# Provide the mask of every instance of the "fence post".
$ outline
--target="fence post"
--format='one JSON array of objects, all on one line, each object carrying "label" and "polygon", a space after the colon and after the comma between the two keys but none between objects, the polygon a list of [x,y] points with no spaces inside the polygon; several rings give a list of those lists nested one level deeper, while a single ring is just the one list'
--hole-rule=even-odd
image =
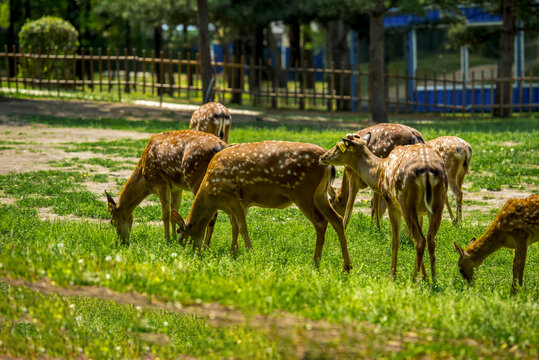
[{"label": "fence post", "polygon": [[132,59],[133,77],[133,81],[132,85],[133,91],[137,92],[137,67],[138,69],[136,50],[135,48],[132,48],[131,57],[132,55]]},{"label": "fence post", "polygon": [[155,55],[155,50],[152,50],[151,53],[151,68],[150,66],[151,74],[151,80],[152,92],[152,96],[155,96],[155,64],[156,60]]},{"label": "fence post", "polygon": [[395,69],[395,77],[396,101],[396,105],[395,103],[396,109],[396,114],[399,114],[400,111],[399,106],[400,108],[399,89],[399,69],[397,66]]},{"label": "fence post", "polygon": [[19,91],[18,70],[18,57],[17,52],[16,45],[13,45],[14,65],[14,74],[16,90],[17,94]]},{"label": "fence post", "polygon": [[117,86],[119,102],[121,102],[121,91],[122,91],[120,75],[120,61],[119,48],[116,48],[116,72]]},{"label": "fence post", "polygon": [[110,48],[107,48],[107,69],[108,87],[108,91],[109,93],[112,89],[111,74],[111,65],[110,52]]},{"label": "fence post", "polygon": [[89,49],[89,57],[90,55],[89,64],[89,68],[90,86],[92,93],[94,90],[94,64],[93,49],[91,46]]},{"label": "fence post", "polygon": [[102,92],[102,70],[103,72],[102,65],[102,49],[100,46],[98,49],[98,63],[99,81],[99,91]]},{"label": "fence post", "polygon": [[334,85],[335,81],[334,80],[334,73],[335,69],[334,65],[334,61],[330,61],[330,82],[328,92],[329,93],[328,110],[333,113],[333,103]]},{"label": "fence post", "polygon": [[85,53],[84,48],[81,48],[81,73],[82,89],[83,93],[85,90],[85,62],[84,55]]},{"label": "fence post", "polygon": [[128,52],[127,48],[124,48],[124,57],[123,61],[124,73],[124,79],[125,83],[124,86],[124,90],[127,94],[128,93],[130,92],[129,79],[129,69]]},{"label": "fence post", "polygon": [[475,113],[475,71],[472,71],[471,75],[471,111],[472,117]]},{"label": "fence post", "polygon": [[159,83],[158,87],[158,91],[160,98],[160,106],[161,108],[162,104],[164,89],[164,64],[163,60],[164,54],[164,50],[161,50],[159,55],[160,57],[159,76],[159,80],[158,78]]},{"label": "fence post", "polygon": [[10,76],[11,78],[10,69],[10,59],[8,53],[8,47],[6,43],[4,46],[5,61],[6,67],[6,71],[7,79],[8,89],[11,89],[11,81]]}]

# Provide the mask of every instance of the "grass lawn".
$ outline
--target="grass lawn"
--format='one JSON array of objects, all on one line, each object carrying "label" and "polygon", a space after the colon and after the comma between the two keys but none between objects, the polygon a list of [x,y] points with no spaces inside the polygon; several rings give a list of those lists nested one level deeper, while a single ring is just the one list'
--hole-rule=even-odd
[{"label": "grass lawn", "polygon": [[[87,188],[86,183],[108,184],[116,198],[125,179],[91,169],[104,168],[113,173],[134,168],[133,158],[139,157],[148,140],[124,139],[114,140],[57,142],[54,147],[66,153],[96,154],[83,157],[71,157],[50,163],[50,169],[0,175],[0,198],[11,200],[0,203],[0,353],[16,357],[101,358],[178,358],[354,358],[362,357],[413,358],[424,356],[435,358],[536,358],[539,354],[539,245],[529,246],[524,287],[514,296],[509,295],[513,252],[504,248],[488,258],[478,271],[474,286],[469,286],[459,275],[453,241],[463,245],[482,233],[500,209],[488,207],[483,199],[465,199],[463,224],[453,228],[446,212],[437,239],[437,285],[411,281],[415,252],[412,241],[402,232],[396,282],[388,280],[391,254],[389,219],[383,218],[381,231],[357,209],[366,205],[359,203],[346,231],[353,268],[350,274],[342,273],[342,258],[336,233],[329,228],[320,267],[314,267],[315,228],[295,207],[282,210],[251,208],[247,220],[254,249],[247,253],[241,243],[238,256],[229,256],[231,232],[227,216],[219,215],[211,247],[198,257],[191,248],[163,240],[160,206],[156,198],[135,210],[130,245],[118,245],[115,231],[107,221],[105,197]],[[472,170],[465,183],[465,190],[478,193],[507,190],[537,193],[539,182],[539,120],[534,117],[515,117],[509,120],[475,119],[404,122],[419,129],[426,139],[447,135],[458,135],[473,145]],[[347,131],[335,129],[264,123],[233,124],[229,142],[246,142],[270,139],[309,142],[329,148]],[[56,128],[114,129],[155,133],[171,129],[171,122],[158,120],[130,121],[123,119],[70,119],[42,116],[17,117],[19,124]],[[15,140],[0,142],[0,152],[26,146]],[[194,196],[184,193],[180,213],[188,214]],[[45,283],[49,291],[17,283],[14,279]],[[43,208],[60,217],[52,221],[40,217]],[[147,303],[129,302],[136,296],[147,298]],[[108,292],[121,295],[128,301],[116,301]],[[71,294],[59,289],[74,289]]]}]

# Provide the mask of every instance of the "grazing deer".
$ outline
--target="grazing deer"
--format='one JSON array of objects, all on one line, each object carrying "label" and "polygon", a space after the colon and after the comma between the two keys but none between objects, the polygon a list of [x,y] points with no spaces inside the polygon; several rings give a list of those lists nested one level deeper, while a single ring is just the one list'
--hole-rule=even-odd
[{"label": "grazing deer", "polygon": [[[370,133],[370,140],[367,146],[371,152],[378,157],[382,158],[386,158],[396,146],[403,145],[409,145],[425,142],[420,132],[413,128],[402,124],[382,123],[360,130],[353,134],[353,137],[360,138]],[[359,190],[368,186],[346,166],[345,166],[341,188],[332,202],[339,214],[344,215],[345,228],[349,221],[355,199]],[[375,191],[371,203],[371,218],[374,218],[378,227],[380,227],[379,220],[385,211],[387,204],[383,201]]]},{"label": "grazing deer", "polygon": [[[441,157],[435,150],[424,144],[409,145],[396,147],[387,158],[383,159],[376,156],[369,150],[368,144],[372,135],[368,132],[363,138],[359,139],[352,137],[344,139],[320,158],[320,163],[326,165],[346,165],[373,190],[387,202],[392,230],[392,251],[391,278],[395,279],[400,236],[401,214],[412,234],[416,250],[416,259],[413,277],[415,281],[420,267],[425,280],[427,276],[423,262],[425,243],[427,243],[429,253],[432,278],[435,282],[435,237],[440,225],[447,188],[447,177]],[[426,213],[429,218],[429,227],[426,240],[422,232],[422,217]]]},{"label": "grazing deer", "polygon": [[[172,227],[174,219],[170,217],[171,209],[179,210],[183,189],[196,193],[205,174],[208,165],[213,156],[226,147],[226,143],[215,136],[208,133],[192,130],[166,132],[154,135],[150,139],[136,167],[121,192],[118,203],[106,192],[108,203],[108,210],[112,216],[111,222],[114,226],[122,243],[127,243],[129,239],[133,217],[133,212],[143,199],[152,194],[157,194],[161,202],[165,239],[170,240],[170,223]],[[210,237],[212,229],[207,229]]]},{"label": "grazing deer", "polygon": [[517,291],[517,281],[521,287],[523,284],[523,277],[528,246],[539,241],[539,195],[533,195],[524,199],[509,199],[502,208],[493,222],[482,236],[477,239],[473,238],[471,242],[464,251],[455,241],[454,246],[459,255],[458,266],[461,273],[465,279],[471,282],[474,274],[474,269],[480,265],[487,257],[502,247],[506,247],[511,249],[515,249],[515,253],[513,261],[513,276],[511,290],[513,293]]},{"label": "grazing deer", "polygon": [[203,105],[193,112],[190,122],[190,129],[202,131],[216,135],[222,140],[228,143],[229,134],[231,126],[231,116],[229,110],[222,104],[215,102],[211,102]]},{"label": "grazing deer", "polygon": [[209,164],[206,174],[195,197],[190,213],[185,221],[175,211],[173,214],[180,224],[178,231],[183,239],[189,235],[200,252],[203,232],[209,220],[218,209],[227,213],[232,220],[232,236],[231,251],[236,252],[238,231],[242,236],[247,249],[252,248],[246,224],[246,214],[249,207],[256,206],[271,208],[284,208],[294,203],[315,227],[317,237],[314,259],[318,266],[320,260],[328,222],[336,231],[340,242],[345,271],[349,271],[351,266],[342,219],[332,207],[328,198],[328,188],[333,177],[334,167],[319,165],[318,158],[326,151],[322,148],[311,144],[279,141],[263,141],[263,142],[239,144],[228,147],[216,155]]},{"label": "grazing deer", "polygon": [[426,142],[431,146],[437,150],[443,158],[446,170],[448,176],[449,186],[455,196],[456,202],[456,217],[454,217],[449,202],[448,195],[446,198],[446,205],[452,221],[455,226],[462,217],[462,186],[464,179],[468,172],[472,154],[472,148],[468,143],[459,137],[451,136],[443,136]]}]

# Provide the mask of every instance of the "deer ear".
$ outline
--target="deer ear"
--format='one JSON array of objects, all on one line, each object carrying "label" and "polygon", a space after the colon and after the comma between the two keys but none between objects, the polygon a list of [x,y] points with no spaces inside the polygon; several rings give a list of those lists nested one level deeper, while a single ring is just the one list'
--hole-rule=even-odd
[{"label": "deer ear", "polygon": [[460,256],[462,257],[466,257],[466,252],[455,242],[453,242],[455,249]]},{"label": "deer ear", "polygon": [[108,202],[107,211],[112,214],[112,212],[116,210],[117,209],[117,205],[113,198],[110,195],[106,190],[105,192],[107,199]]},{"label": "deer ear", "polygon": [[172,215],[178,224],[178,228],[177,232],[179,233],[186,230],[185,222],[181,215],[174,209],[172,211]]},{"label": "deer ear", "polygon": [[371,138],[371,132],[369,132],[362,137],[360,138],[366,142],[366,145],[369,145]]}]

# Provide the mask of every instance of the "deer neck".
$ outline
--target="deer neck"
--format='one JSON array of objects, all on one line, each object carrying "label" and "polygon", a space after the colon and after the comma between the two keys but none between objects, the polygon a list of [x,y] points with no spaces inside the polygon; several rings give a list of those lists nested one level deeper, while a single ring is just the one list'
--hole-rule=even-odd
[{"label": "deer neck", "polygon": [[130,177],[124,186],[120,195],[118,203],[117,210],[120,214],[126,215],[130,215],[134,210],[142,201],[146,197],[150,194],[150,190],[145,186],[144,182],[144,178],[141,171],[137,168],[135,169]]},{"label": "deer neck", "polygon": [[377,191],[378,187],[378,182],[382,169],[382,164],[384,160],[376,156],[370,152],[366,152],[364,156],[359,159],[354,166],[354,170],[357,174],[369,187],[375,191]]},{"label": "deer neck", "polygon": [[498,231],[491,226],[482,236],[477,239],[466,248],[466,253],[468,254],[470,261],[472,261],[475,267],[479,266],[487,257],[502,247],[503,241],[498,240],[499,229]]}]

